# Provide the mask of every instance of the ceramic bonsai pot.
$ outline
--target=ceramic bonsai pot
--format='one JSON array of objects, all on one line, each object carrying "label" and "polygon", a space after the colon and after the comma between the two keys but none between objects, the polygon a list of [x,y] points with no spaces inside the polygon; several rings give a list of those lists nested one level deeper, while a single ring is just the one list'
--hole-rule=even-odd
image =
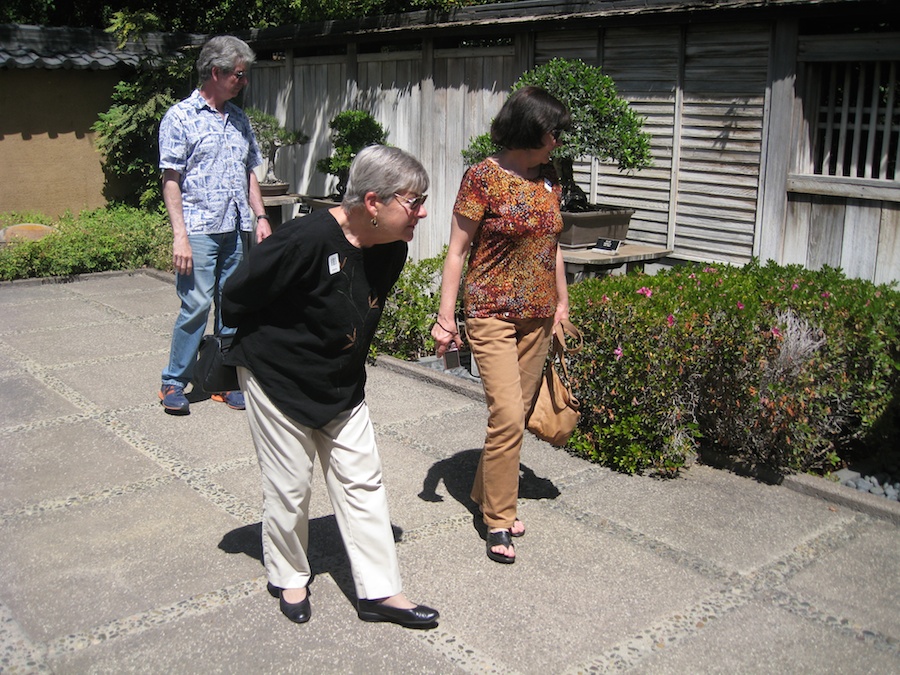
[{"label": "ceramic bonsai pot", "polygon": [[586,212],[562,212],[564,225],[559,242],[561,247],[565,249],[580,248],[589,248],[595,245],[599,238],[609,239],[626,240],[630,219],[636,210],[624,208],[620,209],[605,208],[601,210]]}]

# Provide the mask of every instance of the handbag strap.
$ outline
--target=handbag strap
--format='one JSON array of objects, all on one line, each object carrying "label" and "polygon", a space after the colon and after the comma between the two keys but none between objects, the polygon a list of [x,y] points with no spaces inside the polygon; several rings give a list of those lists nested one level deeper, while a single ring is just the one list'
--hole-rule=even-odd
[{"label": "handbag strap", "polygon": [[[577,327],[569,319],[564,319],[554,326],[554,347],[561,353],[577,354],[581,352],[583,348],[583,336]],[[567,336],[578,342],[570,348],[567,343]]]},{"label": "handbag strap", "polygon": [[[579,353],[583,347],[583,338],[579,330],[567,319],[555,325],[554,330],[553,348],[554,356],[558,356],[563,378],[563,383],[568,393],[570,399],[577,408],[578,402],[573,393],[567,369],[565,353],[575,354]],[[566,344],[566,334],[578,340],[578,345],[570,348]]]}]

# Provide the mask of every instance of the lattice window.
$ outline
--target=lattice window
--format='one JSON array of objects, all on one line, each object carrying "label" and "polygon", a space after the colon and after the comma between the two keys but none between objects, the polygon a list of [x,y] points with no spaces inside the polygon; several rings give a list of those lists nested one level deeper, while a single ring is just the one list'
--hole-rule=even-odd
[{"label": "lattice window", "polygon": [[819,93],[814,133],[814,174],[832,176],[889,180],[898,180],[897,162],[900,151],[900,62],[896,61],[817,62],[814,67]]}]

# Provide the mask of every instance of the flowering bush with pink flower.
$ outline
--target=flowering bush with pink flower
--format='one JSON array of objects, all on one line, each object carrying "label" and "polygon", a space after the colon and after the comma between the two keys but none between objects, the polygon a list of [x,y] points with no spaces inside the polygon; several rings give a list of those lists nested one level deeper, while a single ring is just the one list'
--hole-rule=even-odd
[{"label": "flowering bush with pink flower", "polygon": [[720,265],[688,265],[656,274],[617,276],[588,280],[570,287],[571,317],[584,335],[585,351],[570,358],[570,371],[583,416],[569,447],[581,455],[626,472],[673,473],[699,455],[726,456],[733,461],[781,472],[833,469],[854,456],[890,448],[898,430],[900,378],[900,293],[890,287],[848,278],[831,267],[818,271],[753,262],[742,268]]}]

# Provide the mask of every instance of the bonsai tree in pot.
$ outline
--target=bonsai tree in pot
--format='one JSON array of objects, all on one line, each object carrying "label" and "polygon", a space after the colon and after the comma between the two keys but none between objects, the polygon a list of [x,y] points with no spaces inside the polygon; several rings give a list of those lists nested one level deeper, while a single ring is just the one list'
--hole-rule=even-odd
[{"label": "bonsai tree in pot", "polygon": [[358,152],[368,145],[385,143],[387,133],[372,115],[364,110],[353,109],[340,112],[329,121],[330,135],[334,150],[331,156],[318,160],[316,164],[317,171],[336,176],[338,181],[333,199],[340,201],[344,195],[350,164]]},{"label": "bonsai tree in pot", "polygon": [[266,174],[260,184],[263,194],[287,193],[287,183],[279,179],[275,173],[275,160],[278,150],[283,147],[298,144],[306,144],[310,137],[299,131],[289,131],[283,127],[276,117],[255,108],[249,107],[245,111],[249,119],[261,152],[267,161]]},{"label": "bonsai tree in pot", "polygon": [[[543,88],[565,105],[571,116],[571,128],[563,136],[565,143],[554,151],[552,158],[563,188],[561,207],[564,214],[602,210],[600,206],[589,204],[587,196],[574,180],[573,162],[580,157],[596,157],[602,161],[614,161],[621,171],[633,171],[649,166],[652,162],[650,151],[650,136],[642,130],[643,120],[618,93],[613,80],[602,73],[600,68],[589,65],[580,60],[557,58],[522,74],[512,87],[512,91],[530,85]],[[500,149],[492,143],[489,133],[470,139],[470,144],[463,152],[463,158],[469,164],[474,164]]]}]

